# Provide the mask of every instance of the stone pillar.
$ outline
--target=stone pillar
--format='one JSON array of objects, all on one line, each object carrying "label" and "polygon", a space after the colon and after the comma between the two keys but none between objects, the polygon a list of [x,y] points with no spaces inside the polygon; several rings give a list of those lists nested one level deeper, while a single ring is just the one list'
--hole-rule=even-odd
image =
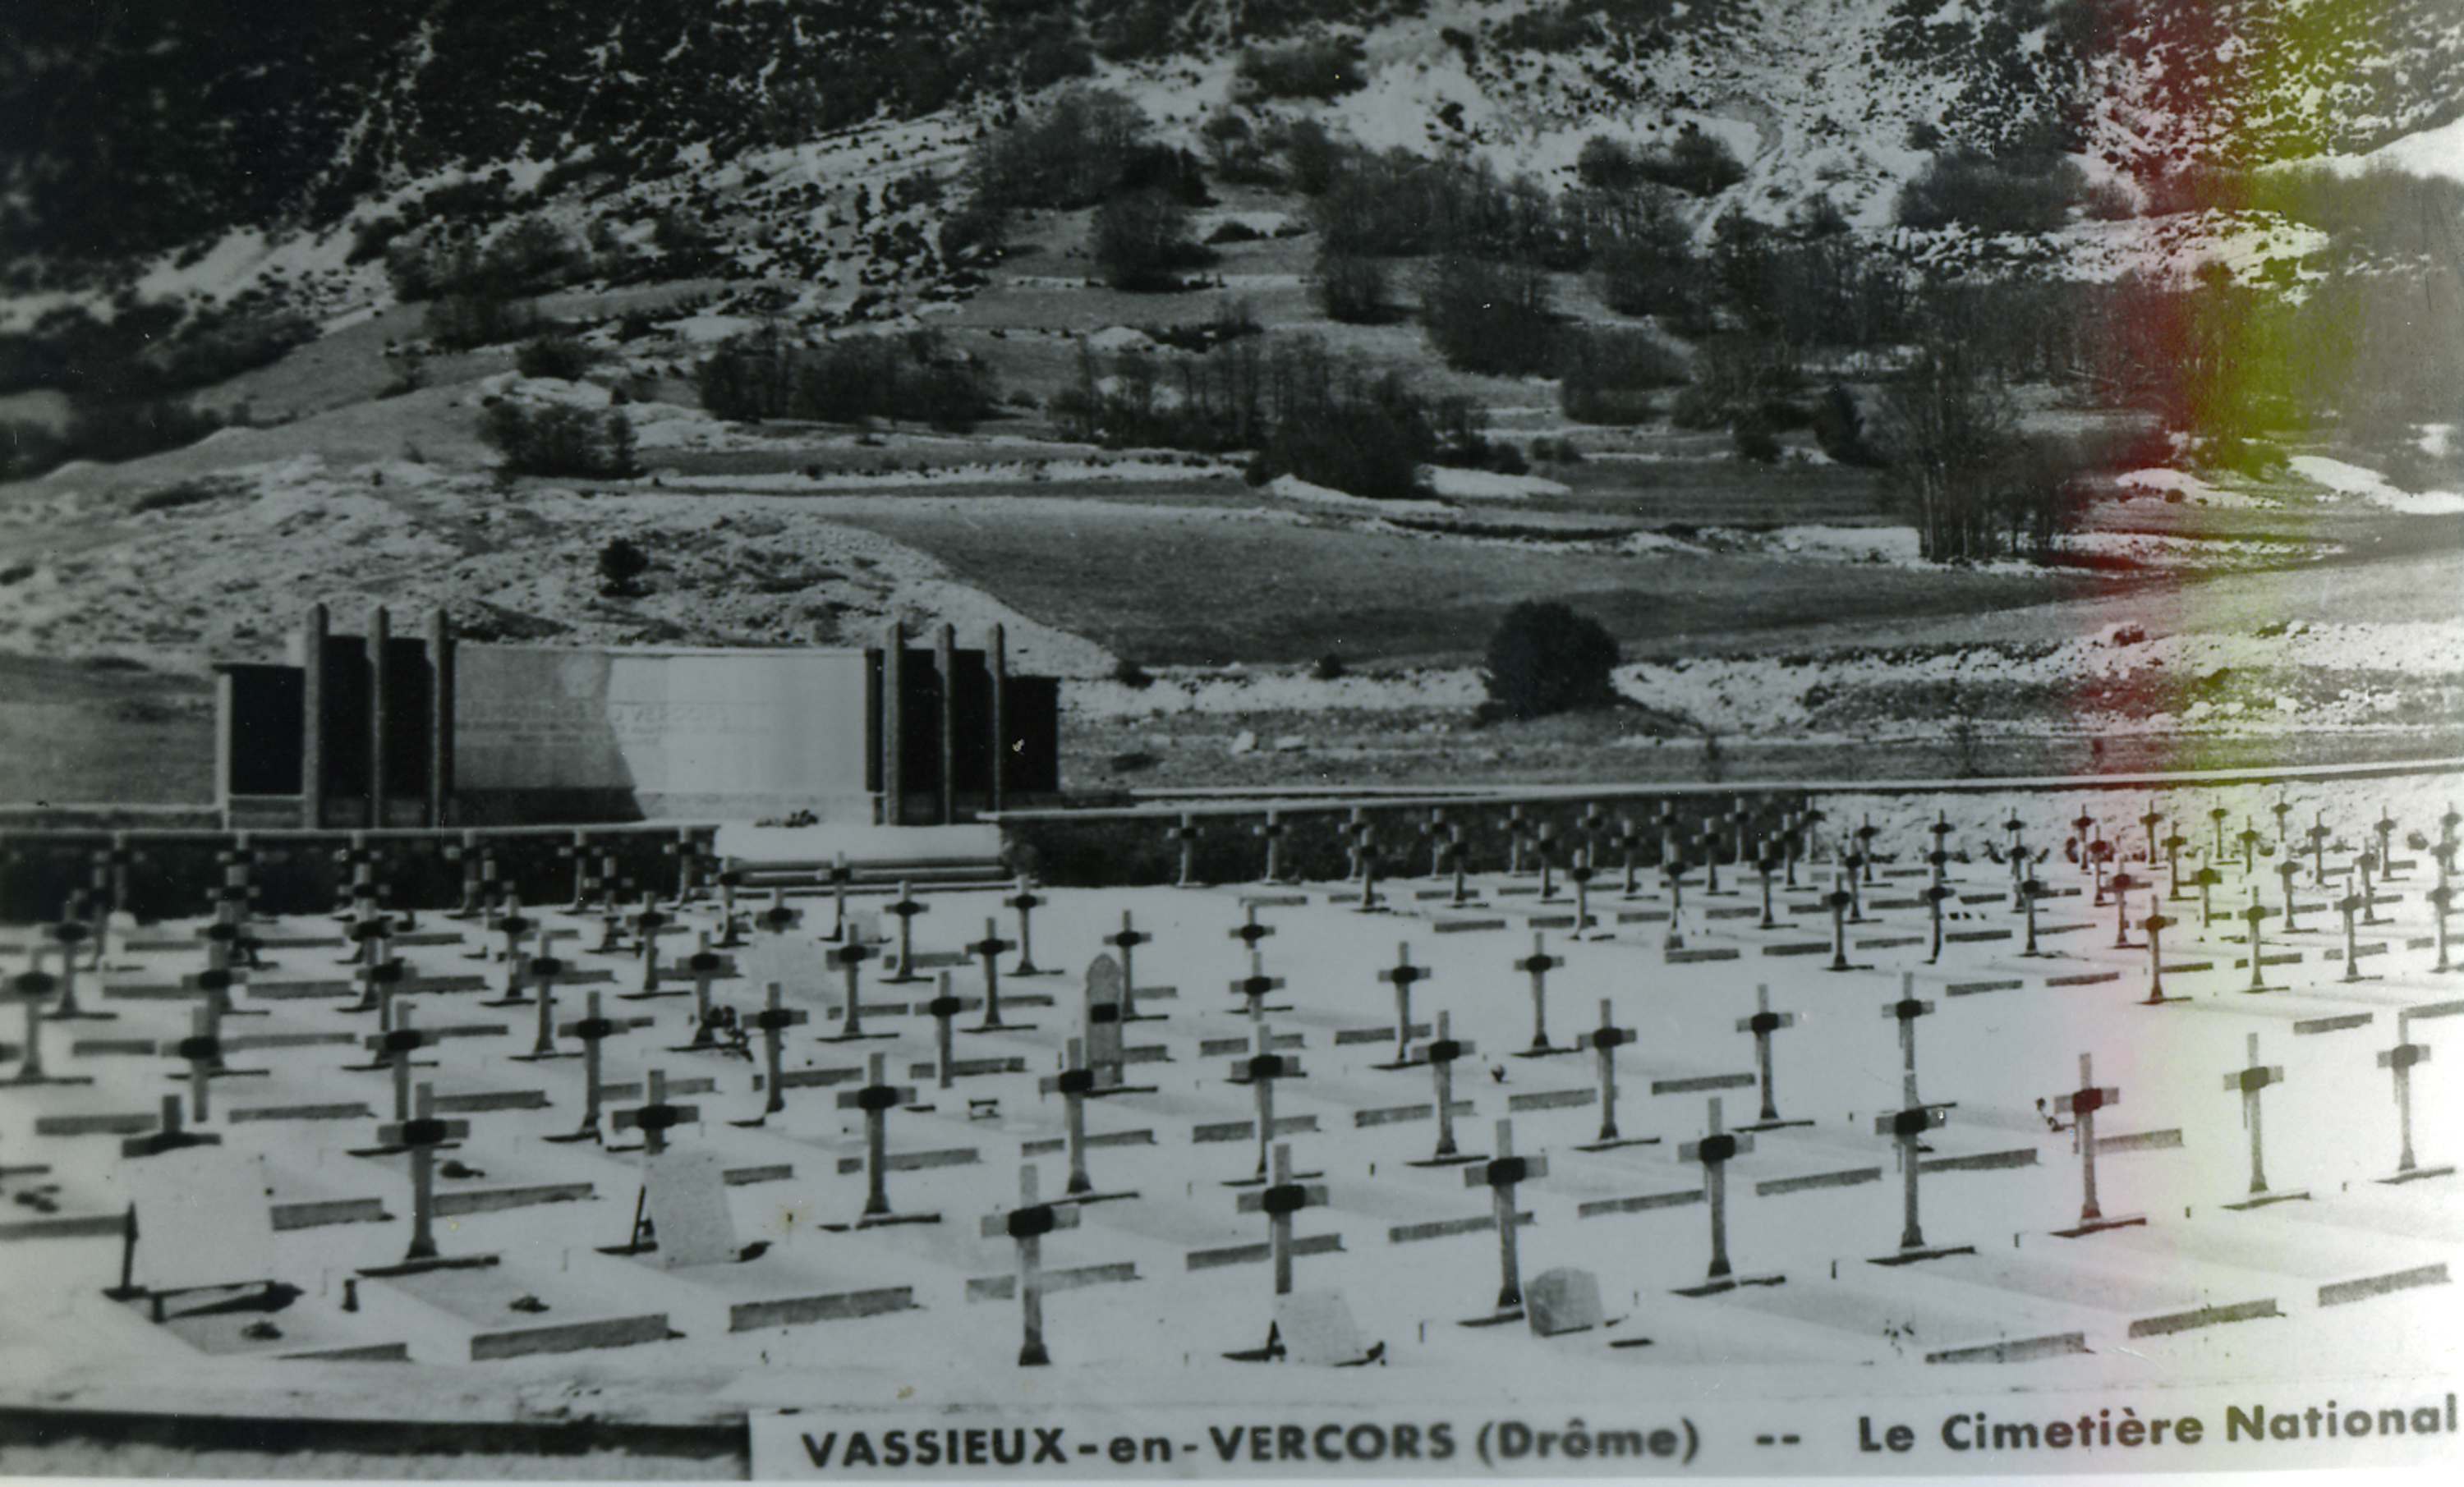
[{"label": "stone pillar", "polygon": [[449,616],[441,606],[429,616],[427,637],[429,683],[428,794],[425,820],[428,826],[441,828],[453,824],[454,667],[454,644]]},{"label": "stone pillar", "polygon": [[303,677],[302,701],[301,776],[303,801],[300,826],[310,830],[321,829],[327,768],[321,727],[324,699],[324,681],[329,615],[324,603],[312,603],[299,630],[299,652]]},{"label": "stone pillar", "polygon": [[881,822],[887,825],[904,824],[902,751],[903,747],[904,641],[902,624],[894,619],[888,623],[883,644],[881,668],[881,703],[877,745],[880,750],[882,800]]},{"label": "stone pillar", "polygon": [[957,820],[956,776],[958,702],[954,625],[946,622],[937,626],[935,642],[935,665],[940,683],[938,744],[939,773],[938,822],[948,825]]},{"label": "stone pillar", "polygon": [[369,612],[365,635],[367,711],[365,735],[368,749],[368,787],[363,824],[370,829],[385,828],[387,792],[386,764],[390,717],[387,703],[389,677],[388,658],[389,618],[384,605],[376,605]]},{"label": "stone pillar", "polygon": [[990,688],[986,723],[992,744],[987,785],[987,810],[1000,813],[1005,806],[1005,775],[1010,753],[1005,707],[1006,677],[1005,634],[1002,625],[996,623],[990,626],[985,646],[985,663]]}]

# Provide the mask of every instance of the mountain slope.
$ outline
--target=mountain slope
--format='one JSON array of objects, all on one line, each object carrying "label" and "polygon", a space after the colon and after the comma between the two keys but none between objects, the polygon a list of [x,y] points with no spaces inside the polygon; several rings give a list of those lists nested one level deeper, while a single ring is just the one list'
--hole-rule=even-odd
[{"label": "mountain slope", "polygon": [[1727,120],[1757,159],[1752,189],[1769,200],[1835,189],[1877,199],[1910,169],[1909,126],[1989,148],[2052,141],[2144,177],[2195,159],[2243,164],[2299,155],[2362,152],[2464,113],[2464,16],[2451,0],[545,0],[512,8],[477,0],[134,0],[118,6],[18,6],[0,20],[0,240],[16,279],[209,240],[230,228],[334,223],[381,189],[447,169],[592,159],[622,176],[659,171],[698,146],[722,161],[748,147],[794,143],[869,120],[988,104],[1090,73],[1146,82],[1185,109],[1212,107],[1233,38],[1247,46],[1333,30],[1363,38],[1363,87],[1332,109],[1375,143],[1493,146],[1537,165],[1568,164],[1583,132],[1602,124],[1652,132],[1683,112]]}]

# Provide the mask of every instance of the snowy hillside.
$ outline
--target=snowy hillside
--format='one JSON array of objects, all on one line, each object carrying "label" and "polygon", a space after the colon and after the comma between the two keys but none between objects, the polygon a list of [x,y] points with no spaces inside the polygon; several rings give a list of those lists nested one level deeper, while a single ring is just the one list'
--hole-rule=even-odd
[{"label": "snowy hillside", "polygon": [[[228,230],[329,230],[407,187],[503,168],[517,207],[655,179],[719,191],[733,162],[896,120],[942,117],[961,139],[1049,86],[1089,77],[1143,96],[1167,129],[1193,132],[1206,116],[1248,101],[1226,33],[1254,49],[1310,35],[1358,40],[1353,86],[1319,103],[1268,99],[1280,112],[1317,112],[1371,147],[1477,150],[1512,168],[1569,173],[1582,140],[1601,131],[1647,142],[1690,127],[1716,133],[1749,164],[1736,203],[1770,217],[1818,192],[1870,223],[1885,218],[1893,191],[1934,147],[2056,142],[2111,172],[2145,179],[2192,160],[2251,163],[2375,149],[2464,111],[2464,18],[2440,0],[2400,0],[2365,7],[2250,0],[2188,7],[2146,0],[1608,0],[1195,6],[1153,0],[1031,0],[996,6],[951,0],[684,0],[619,7],[561,3],[505,10],[459,0],[374,0],[270,17],[234,0],[189,0],[133,12],[64,8],[11,19],[12,65],[0,71],[0,241],[19,245],[6,269],[20,286],[146,252],[200,254]],[[752,237],[782,230],[774,210]]]}]

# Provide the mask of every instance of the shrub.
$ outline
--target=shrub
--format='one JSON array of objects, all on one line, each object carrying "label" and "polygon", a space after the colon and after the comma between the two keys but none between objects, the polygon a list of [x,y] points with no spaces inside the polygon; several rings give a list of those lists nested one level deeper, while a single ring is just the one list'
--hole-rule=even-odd
[{"label": "shrub", "polygon": [[1105,90],[1080,89],[1064,95],[1037,118],[992,134],[977,145],[967,169],[978,203],[998,211],[1024,208],[1077,208],[1100,200],[1114,187],[1132,152],[1146,142],[1147,118],[1141,107],[1124,96]]},{"label": "shrub", "polygon": [[597,554],[596,564],[602,596],[629,597],[643,592],[638,579],[650,568],[650,558],[634,543],[623,536],[609,539]]},{"label": "shrub", "polygon": [[1178,288],[1178,272],[1212,261],[1213,252],[1189,239],[1187,211],[1179,200],[1161,188],[1149,188],[1109,198],[1097,209],[1092,226],[1091,251],[1108,284],[1118,290],[1152,291]]},{"label": "shrub", "polygon": [[1361,42],[1354,37],[1314,38],[1273,49],[1247,48],[1243,54],[1237,76],[1267,98],[1291,98],[1329,100],[1365,87],[1365,57]]},{"label": "shrub", "polygon": [[1744,180],[1745,168],[1720,137],[1705,134],[1689,122],[1674,142],[1646,151],[1636,158],[1635,168],[1642,180],[1698,196],[1712,196]]},{"label": "shrub", "polygon": [[228,490],[204,481],[189,481],[141,494],[131,503],[130,512],[136,514],[177,509],[212,500],[223,494],[230,493]]},{"label": "shrub", "polygon": [[945,430],[963,430],[997,411],[1001,393],[994,373],[976,358],[953,356],[935,332],[916,332],[904,337],[851,336],[816,348],[790,344],[781,327],[771,326],[724,340],[696,369],[696,383],[705,408],[718,418],[740,421],[791,417],[831,422],[855,422],[873,417],[922,422]]},{"label": "shrub", "polygon": [[1282,147],[1289,167],[1292,186],[1307,195],[1315,196],[1330,188],[1348,153],[1320,121],[1310,118],[1293,121],[1283,137]]},{"label": "shrub", "polygon": [[1629,142],[1607,135],[1595,135],[1586,140],[1578,154],[1576,168],[1578,177],[1586,186],[1604,191],[1625,191],[1640,184],[1644,179],[1640,155]]},{"label": "shrub", "polygon": [[1554,353],[1556,326],[1546,275],[1529,266],[1493,264],[1461,251],[1441,253],[1426,275],[1422,295],[1422,319],[1429,342],[1451,366],[1461,370],[1496,375],[1529,375],[1547,371]]},{"label": "shrub", "polygon": [[1578,615],[1563,602],[1525,601],[1507,611],[1488,644],[1485,682],[1490,698],[1506,715],[1520,718],[1539,717],[1573,710],[1613,705],[1617,698],[1609,677],[1620,659],[1617,644],[1595,619]]},{"label": "shrub", "polygon": [[1731,431],[1733,447],[1740,459],[1766,465],[1776,463],[1783,451],[1771,419],[1760,409],[1752,409],[1739,415],[1734,421]]},{"label": "shrub", "polygon": [[119,463],[192,444],[224,426],[214,414],[166,401],[79,401],[75,402],[62,442],[62,457]]},{"label": "shrub", "polygon": [[632,427],[622,410],[600,411],[560,404],[533,406],[506,399],[488,407],[481,417],[480,436],[504,457],[500,469],[507,474],[592,478],[623,478],[636,473]]},{"label": "shrub", "polygon": [[1861,412],[1854,397],[1844,387],[1835,383],[1815,401],[1811,411],[1811,427],[1823,453],[1837,464],[1857,467],[1880,467],[1884,461],[1866,440]]},{"label": "shrub", "polygon": [[1671,419],[1681,426],[1705,429],[1730,426],[1739,418],[1797,394],[1803,378],[1791,347],[1773,338],[1739,333],[1718,337],[1701,348],[1694,382],[1681,393],[1671,407]]},{"label": "shrub", "polygon": [[271,363],[319,334],[314,321],[291,306],[259,292],[247,292],[226,306],[189,310],[168,300],[118,302],[106,320],[80,307],[54,310],[39,317],[24,331],[0,335],[0,393],[43,386],[102,402],[144,401],[218,383],[246,370]]},{"label": "shrub", "polygon": [[2070,207],[2083,196],[2084,181],[2075,164],[2057,156],[1997,159],[1973,150],[1961,150],[1938,156],[1902,188],[1895,212],[1901,225],[1920,229],[1936,229],[1957,222],[1985,232],[2035,233],[2054,231],[2065,224]]},{"label": "shrub", "polygon": [[0,421],[0,482],[22,479],[44,473],[71,457],[62,436],[47,425],[29,421]]},{"label": "shrub", "polygon": [[1559,339],[1556,368],[1561,410],[1569,417],[1587,424],[1632,426],[1646,421],[1654,414],[1650,389],[1683,382],[1683,368],[1675,352],[1642,330],[1608,327],[1586,327],[1566,331]]},{"label": "shrub", "polygon": [[579,381],[596,361],[595,353],[575,337],[560,333],[532,339],[519,347],[516,355],[517,367],[525,378],[549,378],[570,381]]},{"label": "shrub", "polygon": [[541,323],[535,299],[505,298],[483,295],[452,294],[437,299],[427,308],[425,322],[429,338],[442,347],[463,349],[504,343],[534,332]]},{"label": "shrub", "polygon": [[1384,256],[1417,255],[1428,252],[1434,244],[1439,217],[1437,166],[1398,150],[1378,157],[1357,152],[1345,155],[1316,194],[1310,213],[1326,251]]},{"label": "shrub", "polygon": [[1215,201],[1205,186],[1203,172],[1196,157],[1187,150],[1149,142],[1133,148],[1126,156],[1111,194],[1155,190],[1163,192],[1187,207],[1204,207]]},{"label": "shrub", "polygon": [[1153,686],[1155,678],[1133,659],[1123,658],[1117,662],[1111,674],[1111,680],[1133,690],[1143,690]]},{"label": "shrub", "polygon": [[1346,323],[1366,324],[1379,323],[1390,317],[1386,270],[1377,260],[1360,254],[1322,252],[1315,262],[1311,295],[1329,319]]},{"label": "shrub", "polygon": [[1375,499],[1401,499],[1415,494],[1419,469],[1438,451],[1424,408],[1394,374],[1366,388],[1351,390],[1317,404],[1295,408],[1273,425],[1261,449],[1269,477],[1287,472],[1310,483]]},{"label": "shrub", "polygon": [[540,216],[525,216],[507,226],[491,240],[480,263],[485,286],[500,294],[534,293],[558,286],[573,276],[586,260],[583,251],[561,227]]}]

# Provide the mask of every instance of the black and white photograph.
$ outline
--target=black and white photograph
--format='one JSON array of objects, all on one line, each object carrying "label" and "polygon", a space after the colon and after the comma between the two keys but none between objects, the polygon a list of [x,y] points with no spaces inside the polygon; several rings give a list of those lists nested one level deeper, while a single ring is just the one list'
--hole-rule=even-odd
[{"label": "black and white photograph", "polygon": [[2464,0],[84,0],[0,7],[0,1476],[824,1481],[1947,1476],[2453,1470],[2464,1422],[2464,921],[2451,922],[2464,821]]}]

